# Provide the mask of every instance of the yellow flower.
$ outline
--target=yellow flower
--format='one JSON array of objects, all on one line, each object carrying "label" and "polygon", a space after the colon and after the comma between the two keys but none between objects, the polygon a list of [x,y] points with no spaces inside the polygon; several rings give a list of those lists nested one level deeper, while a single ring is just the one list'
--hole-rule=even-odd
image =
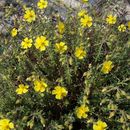
[{"label": "yellow flower", "polygon": [[16,93],[19,95],[29,92],[28,91],[29,86],[28,85],[20,84],[16,90]]},{"label": "yellow flower", "polygon": [[67,45],[63,42],[59,42],[61,43],[56,43],[55,46],[56,51],[60,53],[61,54],[63,54],[67,49]]},{"label": "yellow flower", "polygon": [[57,86],[56,86],[52,92],[53,95],[55,95],[55,98],[59,100],[62,99],[63,99],[63,97],[67,96],[68,91],[67,91],[65,87]]},{"label": "yellow flower", "polygon": [[36,39],[35,45],[36,49],[39,49],[41,51],[45,51],[47,46],[49,46],[49,42],[46,38],[45,36],[38,36]]},{"label": "yellow flower", "polygon": [[126,30],[126,26],[124,24],[120,24],[122,25],[118,26],[118,30],[121,32],[125,32]]},{"label": "yellow flower", "polygon": [[25,39],[21,42],[21,48],[26,49],[30,48],[32,45],[32,41],[33,43],[32,39],[30,39],[26,37],[27,38],[23,38]]},{"label": "yellow flower", "polygon": [[34,90],[37,92],[44,92],[47,86],[48,85],[44,82],[43,78],[42,80],[35,80],[34,83]]},{"label": "yellow flower", "polygon": [[105,74],[107,74],[111,71],[114,66],[112,62],[113,61],[105,61],[103,64],[101,71]]},{"label": "yellow flower", "polygon": [[27,9],[25,12],[24,17],[25,21],[26,21],[30,23],[34,21],[35,21],[36,17],[36,15],[34,11],[35,10]]},{"label": "yellow flower", "polygon": [[14,129],[14,125],[11,121],[10,123],[10,120],[5,118],[6,119],[1,119],[0,122],[0,130],[9,130]]},{"label": "yellow flower", "polygon": [[88,0],[82,0],[83,3],[88,2]]},{"label": "yellow flower", "polygon": [[115,24],[116,22],[117,17],[112,15],[108,15],[106,19],[106,22],[109,24]]},{"label": "yellow flower", "polygon": [[84,9],[82,9],[78,14],[79,17],[84,17],[82,16],[86,15],[87,11]]},{"label": "yellow flower", "polygon": [[107,124],[104,122],[100,120],[98,120],[93,126],[93,130],[106,130]]},{"label": "yellow flower", "polygon": [[130,29],[130,20],[127,24],[129,31]]},{"label": "yellow flower", "polygon": [[81,106],[76,108],[75,113],[76,111],[76,115],[79,119],[83,118],[87,118],[88,115],[86,114],[90,111],[89,110],[88,106],[82,105]]},{"label": "yellow flower", "polygon": [[18,30],[15,28],[14,27],[11,31],[11,36],[14,37],[17,35]]},{"label": "yellow flower", "polygon": [[84,27],[91,27],[92,25],[92,21],[93,21],[91,16],[87,15],[84,15],[84,17],[80,19],[81,26]]},{"label": "yellow flower", "polygon": [[37,4],[38,8],[41,9],[45,9],[46,8],[48,4],[47,0],[39,0],[39,2]]},{"label": "yellow flower", "polygon": [[57,26],[58,30],[59,33],[62,34],[63,34],[65,30],[65,27],[64,23],[60,21]]},{"label": "yellow flower", "polygon": [[75,56],[79,59],[83,59],[86,55],[86,53],[83,47],[76,47],[75,54]]}]

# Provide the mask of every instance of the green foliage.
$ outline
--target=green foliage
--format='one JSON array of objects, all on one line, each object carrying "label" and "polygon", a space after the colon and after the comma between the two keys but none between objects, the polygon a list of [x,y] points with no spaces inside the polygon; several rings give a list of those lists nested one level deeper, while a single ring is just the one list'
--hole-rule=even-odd
[{"label": "green foliage", "polygon": [[[58,23],[63,20],[59,14],[44,15],[48,8],[42,10],[38,9],[35,4],[30,8],[34,9],[37,16],[35,22],[29,23],[23,20],[24,10],[22,3],[20,3],[22,10],[22,18],[17,16],[18,18],[14,19],[14,28],[18,28],[18,34],[13,38],[10,33],[13,28],[9,28],[9,35],[5,36],[1,36],[0,47],[0,116],[1,118],[5,117],[14,122],[16,129],[23,130],[74,130],[78,129],[83,130],[91,130],[93,123],[100,119],[108,124],[108,129],[113,130],[130,130],[130,58],[129,35],[130,37],[129,27],[125,32],[121,32],[117,29],[120,24],[120,18],[118,18],[116,24],[112,25],[108,25],[105,20],[104,16],[98,16],[90,5],[90,14],[93,19],[93,25],[89,28],[82,28],[80,24],[80,19],[76,13],[68,9],[67,15],[63,22],[65,26],[65,30],[63,34],[59,34],[57,27]],[[39,77],[44,79],[48,85],[47,90],[42,93],[35,92],[34,90],[33,77]],[[61,100],[56,100],[54,95],[52,95],[52,91],[56,85],[65,86],[68,91],[68,95]],[[42,52],[35,48],[35,40],[37,37],[42,35],[46,36],[49,41],[49,46]],[[84,119],[78,119],[75,113],[75,108],[85,103],[89,108],[88,117]],[[108,74],[104,74],[100,71],[105,60],[109,60],[113,62],[114,66]],[[65,42],[68,48],[66,52],[62,54],[57,53],[55,50],[55,43],[58,43],[62,41]],[[80,45],[84,47],[87,56],[81,60],[75,56],[75,48],[80,46]],[[26,94],[19,95],[15,92],[19,84],[29,84],[29,90]],[[21,42],[26,36],[33,40],[32,47],[28,49],[21,48]],[[12,8],[6,7],[9,13],[2,18],[7,19],[16,11]],[[127,27],[127,23],[125,23]]]}]

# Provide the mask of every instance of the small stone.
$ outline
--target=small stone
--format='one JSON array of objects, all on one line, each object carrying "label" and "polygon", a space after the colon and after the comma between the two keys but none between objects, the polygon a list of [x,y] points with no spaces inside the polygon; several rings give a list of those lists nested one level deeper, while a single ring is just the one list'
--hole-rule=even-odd
[{"label": "small stone", "polygon": [[0,19],[4,14],[4,12],[2,11],[0,11]]},{"label": "small stone", "polygon": [[6,1],[7,0],[0,0],[0,7],[3,7],[5,5]]}]

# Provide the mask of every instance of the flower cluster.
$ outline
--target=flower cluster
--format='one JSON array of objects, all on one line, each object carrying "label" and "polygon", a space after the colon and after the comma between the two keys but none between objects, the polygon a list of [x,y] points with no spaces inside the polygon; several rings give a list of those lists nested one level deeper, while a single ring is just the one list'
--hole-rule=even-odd
[{"label": "flower cluster", "polygon": [[[82,6],[78,11],[65,7],[67,12],[64,17],[54,11],[49,0],[39,0],[29,6],[29,5],[22,4],[22,0],[18,5],[20,6],[22,11],[20,19],[14,21],[14,26],[9,28],[10,32],[8,36],[1,37],[0,54],[0,81],[1,85],[0,98],[0,130],[11,130],[15,129],[24,130],[40,130],[44,129],[55,130],[74,130],[78,129],[87,130],[93,129],[94,130],[122,130],[129,130],[129,121],[130,117],[128,103],[130,99],[129,88],[130,80],[129,67],[130,63],[129,59],[130,35],[130,21],[126,22],[123,21],[113,12],[102,15],[97,15],[97,11],[93,10],[89,0],[80,0]],[[59,5],[63,6],[63,2],[54,1],[55,8]],[[15,11],[7,7],[10,9],[9,14]]]},{"label": "flower cluster", "polygon": [[[37,92],[41,93],[45,92],[45,91],[48,86],[44,79],[34,79],[33,82],[33,84],[35,92]],[[55,90],[52,90],[52,95],[55,95],[55,98],[59,100],[60,100],[67,96],[68,92],[66,88],[61,86],[57,86],[53,89]],[[19,85],[17,89],[16,88],[16,92],[19,96],[20,95],[24,94],[28,92],[29,86],[28,85],[20,84]]]}]

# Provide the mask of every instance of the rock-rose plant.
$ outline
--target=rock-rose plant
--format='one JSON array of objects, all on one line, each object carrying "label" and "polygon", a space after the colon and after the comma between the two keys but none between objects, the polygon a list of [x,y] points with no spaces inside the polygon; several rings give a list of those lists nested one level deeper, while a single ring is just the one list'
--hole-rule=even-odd
[{"label": "rock-rose plant", "polygon": [[0,35],[1,39],[0,44],[0,120],[0,130],[80,130],[130,130],[130,38],[130,22],[125,22],[117,15],[107,11],[107,15],[99,15],[90,4],[88,0],[82,0],[81,4],[87,4],[88,10],[82,7],[76,11],[67,7],[65,17],[63,17],[59,14],[54,12],[47,13],[50,9],[51,4],[46,0],[40,0],[36,3],[32,3],[31,6],[26,5],[19,1],[19,7],[13,8],[9,6],[5,6],[5,16],[1,19],[9,20],[14,13],[17,15],[13,18],[12,27],[4,25],[8,30],[8,35]]}]

